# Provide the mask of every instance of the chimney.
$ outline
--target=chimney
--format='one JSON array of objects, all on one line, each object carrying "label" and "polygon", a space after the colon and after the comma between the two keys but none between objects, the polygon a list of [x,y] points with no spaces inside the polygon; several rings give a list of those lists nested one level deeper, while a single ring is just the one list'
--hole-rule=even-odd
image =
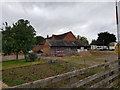
[{"label": "chimney", "polygon": [[49,35],[47,35],[47,38],[49,38]]}]

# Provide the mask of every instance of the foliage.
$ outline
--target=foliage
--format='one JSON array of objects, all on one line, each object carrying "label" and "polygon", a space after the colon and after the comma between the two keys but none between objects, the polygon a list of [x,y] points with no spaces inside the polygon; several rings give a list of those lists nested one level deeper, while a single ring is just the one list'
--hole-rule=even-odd
[{"label": "foliage", "polygon": [[97,40],[93,39],[91,43],[91,45],[97,45]]},{"label": "foliage", "polygon": [[13,26],[8,26],[7,22],[5,26],[6,27],[2,30],[3,38],[3,52],[9,54],[12,52],[16,52],[16,58],[18,61],[18,52],[23,51],[23,52],[26,57],[26,53],[32,49],[35,41],[34,42],[34,37],[36,34],[36,33],[33,27],[31,26],[29,21],[27,20],[19,19],[21,20],[18,20],[15,24],[14,22]]},{"label": "foliage", "polygon": [[42,42],[44,39],[44,37],[40,36],[36,36],[35,39],[35,44],[37,45],[41,43],[42,43]]},{"label": "foliage", "polygon": [[17,21],[14,25],[13,23],[13,29],[12,27],[14,35],[15,44],[16,48],[15,46],[15,52],[17,52],[21,50],[25,53],[24,54],[28,53],[28,51],[30,51],[33,47],[34,41],[34,37],[36,34],[36,33],[33,27],[31,26],[29,21],[27,20],[20,19],[19,21],[18,19],[18,23]]},{"label": "foliage", "polygon": [[116,54],[120,53],[120,44],[118,48],[118,44],[117,44],[114,51],[116,52],[114,53],[118,53]]},{"label": "foliage", "polygon": [[13,50],[14,44],[13,46],[14,40],[12,37],[13,37],[12,34],[12,29],[10,25],[9,27],[6,21],[4,24],[3,22],[4,27],[5,27],[3,31],[2,29],[2,49],[5,54],[10,54]]},{"label": "foliage", "polygon": [[98,36],[97,40],[92,40],[91,44],[94,45],[99,45],[102,46],[100,45],[108,46],[109,49],[109,43],[117,41],[116,40],[116,38],[114,34],[111,34],[107,32],[102,32],[98,34]]},{"label": "foliage", "polygon": [[112,42],[108,44],[110,45],[108,46],[114,46],[114,42]]},{"label": "foliage", "polygon": [[109,46],[110,41],[111,42],[115,42],[116,40],[116,38],[114,34],[111,34],[107,32],[102,32],[98,34],[98,40],[97,38],[98,45],[104,45]]},{"label": "foliage", "polygon": [[31,61],[35,61],[37,58],[37,54],[35,53],[30,53],[28,56],[29,60]]},{"label": "foliage", "polygon": [[89,43],[86,37],[82,36],[82,37],[79,35],[77,35],[77,39],[80,40],[86,44],[90,44]]}]

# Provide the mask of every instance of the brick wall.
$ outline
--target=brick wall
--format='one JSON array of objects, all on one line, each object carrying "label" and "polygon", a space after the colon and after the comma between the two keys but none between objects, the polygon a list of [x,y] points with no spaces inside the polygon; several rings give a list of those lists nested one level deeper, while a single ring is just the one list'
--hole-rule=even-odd
[{"label": "brick wall", "polygon": [[43,45],[38,45],[34,47],[33,50],[35,52],[39,51],[39,50],[43,49]]},{"label": "brick wall", "polygon": [[46,41],[43,48],[43,54],[46,55],[50,55],[51,53],[50,54],[51,50],[51,49],[47,41]]},{"label": "brick wall", "polygon": [[77,40],[75,36],[71,33],[68,33],[66,37],[65,36],[64,40]]}]

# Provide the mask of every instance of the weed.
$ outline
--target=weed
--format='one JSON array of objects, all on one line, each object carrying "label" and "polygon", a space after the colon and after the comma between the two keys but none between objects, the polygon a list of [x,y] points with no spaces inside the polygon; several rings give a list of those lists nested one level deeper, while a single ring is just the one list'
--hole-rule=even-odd
[{"label": "weed", "polygon": [[84,86],[80,86],[79,88],[86,88]]},{"label": "weed", "polygon": [[9,77],[2,77],[3,82],[6,82],[7,84],[12,83],[13,80]]},{"label": "weed", "polygon": [[16,85],[20,85],[20,84],[24,83],[24,80],[20,80],[16,82]]}]

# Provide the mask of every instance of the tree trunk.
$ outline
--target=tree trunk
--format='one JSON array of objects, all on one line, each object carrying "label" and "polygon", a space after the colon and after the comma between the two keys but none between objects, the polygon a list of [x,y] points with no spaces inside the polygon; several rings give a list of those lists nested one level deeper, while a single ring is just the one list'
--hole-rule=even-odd
[{"label": "tree trunk", "polygon": [[26,53],[24,53],[24,57],[27,62],[27,57]]},{"label": "tree trunk", "polygon": [[16,52],[16,59],[18,62],[18,52]]},{"label": "tree trunk", "polygon": [[27,57],[25,52],[24,55],[25,60],[27,60]]}]

